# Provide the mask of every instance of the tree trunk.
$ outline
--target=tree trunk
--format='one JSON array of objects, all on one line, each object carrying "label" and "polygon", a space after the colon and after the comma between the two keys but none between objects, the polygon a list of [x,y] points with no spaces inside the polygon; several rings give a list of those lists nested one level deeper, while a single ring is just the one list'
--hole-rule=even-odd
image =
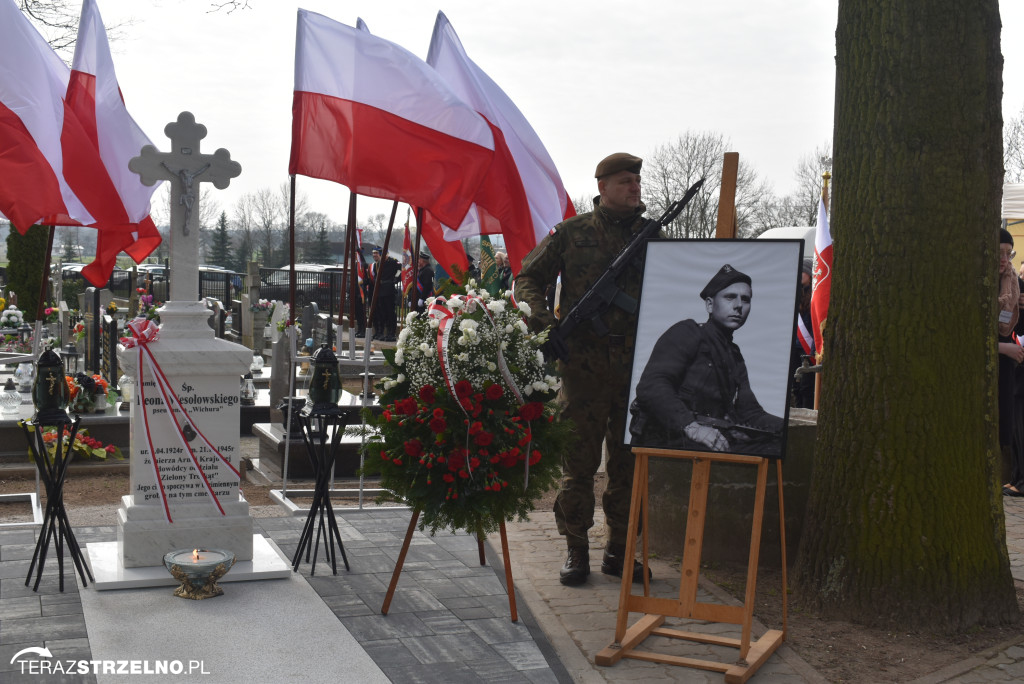
[{"label": "tree trunk", "polygon": [[812,492],[795,574],[797,592],[828,615],[876,625],[949,630],[1015,620],[1018,612],[1007,552],[1000,490],[996,395],[997,247],[1002,179],[1000,22],[997,1],[839,0],[834,156],[836,188],[833,204],[834,273],[829,316],[824,330],[825,368]]}]

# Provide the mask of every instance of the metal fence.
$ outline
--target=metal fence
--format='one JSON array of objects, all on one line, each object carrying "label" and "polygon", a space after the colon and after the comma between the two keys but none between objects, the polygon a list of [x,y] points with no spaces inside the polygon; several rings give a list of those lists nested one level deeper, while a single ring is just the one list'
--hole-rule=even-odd
[{"label": "metal fence", "polygon": [[[339,308],[345,271],[338,268],[319,271],[296,270],[295,300],[296,304],[296,316],[308,302],[315,302],[322,313],[334,314]],[[259,273],[260,281],[259,286],[261,299],[276,300],[290,302],[289,269],[267,269],[261,268]],[[346,285],[346,297],[344,310],[347,311],[353,295],[351,280]]]}]

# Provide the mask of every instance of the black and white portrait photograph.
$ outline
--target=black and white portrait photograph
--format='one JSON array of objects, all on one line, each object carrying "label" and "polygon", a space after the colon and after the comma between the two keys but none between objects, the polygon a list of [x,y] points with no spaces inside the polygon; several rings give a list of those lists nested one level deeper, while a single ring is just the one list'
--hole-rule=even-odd
[{"label": "black and white portrait photograph", "polygon": [[631,381],[626,443],[634,446],[753,455],[782,459],[785,450],[790,368],[803,242],[798,240],[714,240],[656,240],[647,245]]}]

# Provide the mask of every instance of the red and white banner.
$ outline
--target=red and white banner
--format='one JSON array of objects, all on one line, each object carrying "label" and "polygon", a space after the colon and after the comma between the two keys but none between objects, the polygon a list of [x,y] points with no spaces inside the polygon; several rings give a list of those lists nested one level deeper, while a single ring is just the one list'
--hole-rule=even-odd
[{"label": "red and white banner", "polygon": [[426,209],[447,224],[460,226],[496,156],[494,132],[488,122],[451,92],[434,69],[398,45],[300,8],[297,20],[292,142],[289,172],[339,182],[362,195],[402,201]]},{"label": "red and white banner", "polygon": [[402,259],[402,267],[401,278],[403,295],[407,300],[410,296],[413,279],[412,250],[410,232],[408,223],[406,223],[404,233]]},{"label": "red and white banner", "polygon": [[161,238],[149,214],[151,197],[157,186],[145,186],[138,175],[128,169],[130,159],[139,155],[142,147],[152,143],[126,110],[118,84],[104,25],[95,0],[84,0],[65,106],[73,111],[87,132],[90,143],[102,161],[106,174],[85,174],[75,165],[66,166],[65,171],[77,192],[84,198],[96,219],[93,226],[99,230],[95,261],[83,269],[83,275],[96,285],[107,283],[119,252],[125,251],[139,263],[159,245]]},{"label": "red and white banner", "polygon": [[821,354],[823,347],[822,325],[827,317],[830,294],[833,257],[833,248],[827,213],[823,198],[819,202],[818,220],[815,239],[815,262],[812,283],[811,313],[813,332],[817,353]]},{"label": "red and white banner", "polygon": [[65,179],[62,141],[65,119],[63,100],[67,89],[69,70],[18,8],[14,0],[0,0],[0,152],[0,210],[21,233],[48,216],[85,224],[91,223],[94,219]]},{"label": "red and white banner", "polygon": [[97,260],[82,272],[93,284],[106,284],[118,252],[124,250],[139,261],[159,245],[160,237],[148,215],[149,200],[156,187],[145,187],[126,165],[149,141],[130,117],[121,100],[103,24],[93,0],[84,0],[73,71],[69,70],[11,0],[0,0],[0,151],[0,178],[0,209],[22,233],[34,224],[91,226],[98,229]]},{"label": "red and white banner", "polygon": [[439,73],[453,92],[499,130],[511,156],[510,165],[489,176],[463,222],[454,230],[444,225],[444,239],[451,241],[475,235],[502,233],[513,271],[518,273],[522,259],[558,223],[576,213],[554,164],[539,137],[515,103],[486,73],[469,58],[454,29],[443,13],[438,12],[426,62]]}]

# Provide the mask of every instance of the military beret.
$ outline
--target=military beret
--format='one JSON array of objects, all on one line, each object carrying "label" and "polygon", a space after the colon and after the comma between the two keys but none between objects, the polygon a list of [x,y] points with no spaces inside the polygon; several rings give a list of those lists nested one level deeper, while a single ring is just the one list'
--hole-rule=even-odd
[{"label": "military beret", "polygon": [[625,153],[615,153],[601,160],[597,166],[595,174],[595,178],[601,178],[622,171],[627,170],[638,174],[640,173],[643,161],[641,158]]},{"label": "military beret", "polygon": [[742,282],[752,286],[751,278],[747,275],[735,269],[730,264],[725,264],[721,268],[712,278],[700,293],[700,299],[706,299],[715,296],[717,293],[735,283]]}]

